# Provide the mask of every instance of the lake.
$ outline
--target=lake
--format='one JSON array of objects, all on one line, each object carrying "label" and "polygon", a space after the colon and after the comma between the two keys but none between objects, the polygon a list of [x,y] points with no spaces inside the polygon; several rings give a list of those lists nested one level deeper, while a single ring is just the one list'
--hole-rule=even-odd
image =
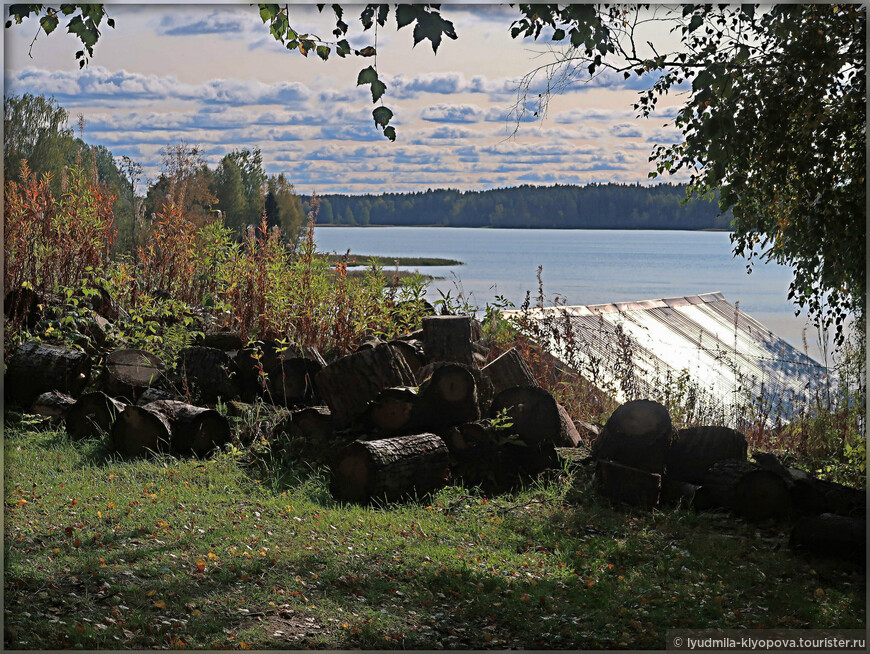
[{"label": "lake", "polygon": [[438,257],[463,261],[464,265],[444,267],[421,267],[419,272],[445,278],[434,281],[427,296],[431,301],[439,299],[439,290],[455,298],[460,293],[481,310],[499,295],[519,306],[530,290],[533,306],[538,293],[537,268],[541,264],[546,305],[551,305],[557,296],[572,305],[656,299],[717,291],[802,352],[802,332],[805,326],[810,356],[822,361],[815,329],[807,323],[805,312],[795,318],[793,305],[786,299],[792,274],[789,268],[774,264],[757,263],[748,275],[744,258],[733,258],[728,232],[612,230],[490,229],[429,227],[350,227],[318,226],[315,237],[319,251],[369,255]]}]

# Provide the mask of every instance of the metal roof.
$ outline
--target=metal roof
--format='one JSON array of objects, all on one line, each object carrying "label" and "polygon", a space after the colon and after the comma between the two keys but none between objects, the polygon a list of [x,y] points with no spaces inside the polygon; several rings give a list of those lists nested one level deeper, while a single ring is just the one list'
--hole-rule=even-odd
[{"label": "metal roof", "polygon": [[[552,353],[620,401],[644,397],[659,398],[664,394],[681,392],[712,409],[723,423],[735,425],[748,405],[768,414],[766,422],[771,423],[778,417],[788,422],[827,380],[827,369],[777,336],[753,318],[725,300],[722,293],[714,292],[683,297],[582,306],[565,306],[531,309],[525,314],[548,334]],[[569,328],[572,334],[573,346],[563,337]],[[522,311],[506,311],[504,315],[518,317]]]}]

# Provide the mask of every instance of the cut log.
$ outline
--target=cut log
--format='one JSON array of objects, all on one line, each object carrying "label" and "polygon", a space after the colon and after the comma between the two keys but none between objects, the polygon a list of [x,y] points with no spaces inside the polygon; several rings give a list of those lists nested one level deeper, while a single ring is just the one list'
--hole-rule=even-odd
[{"label": "cut log", "polygon": [[239,371],[234,361],[225,351],[201,346],[191,346],[183,349],[179,352],[177,370],[181,378],[180,384],[187,396],[198,398],[205,403],[214,403],[219,399],[226,401],[239,397],[242,390]]},{"label": "cut log", "polygon": [[333,446],[333,424],[329,408],[324,406],[313,406],[294,411],[275,426],[276,441],[273,445],[275,452],[288,452],[293,458],[311,463],[327,463],[334,453]]},{"label": "cut log", "polygon": [[560,434],[558,439],[555,444],[558,447],[578,447],[582,442],[581,436],[569,414],[563,405],[557,403],[557,409],[559,413],[560,423]]},{"label": "cut log", "polygon": [[670,445],[667,455],[667,473],[670,478],[695,484],[702,484],[707,470],[718,461],[726,459],[747,459],[747,443],[744,435],[737,431],[726,427],[705,426],[679,430],[675,439]]},{"label": "cut log", "polygon": [[556,402],[550,393],[540,387],[525,386],[506,389],[497,395],[493,400],[490,411],[490,418],[497,418],[503,411],[511,424],[508,431],[517,435],[527,447],[533,447],[545,443],[554,445],[561,440],[562,423]]},{"label": "cut log", "polygon": [[370,404],[366,412],[366,420],[373,430],[382,437],[389,437],[408,434],[413,428],[413,418],[418,398],[417,389],[413,387],[396,387],[382,390]]},{"label": "cut log", "polygon": [[820,555],[846,559],[861,563],[865,563],[867,550],[866,535],[866,519],[824,513],[818,516],[808,516],[800,519],[794,526],[790,535],[789,545],[793,550],[811,552]]},{"label": "cut log", "polygon": [[592,452],[594,457],[605,459],[658,474],[663,474],[669,445],[673,437],[673,428],[667,409],[659,403],[649,400],[636,400],[624,404],[617,408],[607,421],[601,434],[594,442]]},{"label": "cut log", "polygon": [[449,466],[448,450],[443,440],[435,434],[426,433],[372,441],[355,441],[339,452],[330,468],[331,474],[330,490],[335,499],[366,504],[374,500],[397,501],[405,498],[424,495],[435,491],[445,486],[451,478]]},{"label": "cut log", "polygon": [[315,375],[315,385],[319,397],[323,399],[330,408],[336,429],[344,429],[349,427],[365,413],[369,402],[376,399],[379,392],[385,388],[414,385],[415,380],[404,358],[393,348],[386,344],[346,356],[328,365]]},{"label": "cut log", "polygon": [[609,498],[618,500],[639,508],[650,509],[658,504],[661,492],[661,475],[603,459],[598,459],[596,473],[598,488],[599,492]]},{"label": "cut log", "polygon": [[66,417],[66,430],[71,439],[78,440],[94,437],[100,437],[109,433],[117,417],[125,408],[125,403],[110,397],[103,392],[98,391],[83,394],[70,409]]},{"label": "cut log", "polygon": [[538,386],[538,383],[522,356],[516,348],[512,347],[490,363],[482,368],[482,372],[489,378],[492,383],[495,395],[510,387],[529,386]]},{"label": "cut log", "polygon": [[241,396],[244,401],[251,402],[256,398],[264,396],[268,388],[267,380],[269,375],[279,366],[279,345],[272,341],[257,341],[242,349],[238,350],[235,356],[235,363],[239,373],[239,381],[241,385]]},{"label": "cut log", "polygon": [[429,378],[420,385],[414,413],[412,419],[415,426],[434,431],[446,429],[467,422],[472,422],[481,418],[480,414],[475,379],[468,367],[456,363],[438,362]]},{"label": "cut log", "polygon": [[414,340],[394,340],[389,342],[390,346],[396,348],[404,357],[412,373],[416,376],[418,371],[428,362],[423,351],[421,342]]},{"label": "cut log", "polygon": [[45,416],[50,418],[54,421],[62,421],[65,417],[68,411],[76,401],[71,397],[58,391],[51,391],[40,394],[34,401],[29,412],[33,414]]},{"label": "cut log", "polygon": [[313,379],[323,366],[320,362],[302,357],[284,358],[269,375],[267,381],[272,403],[288,406],[303,404],[311,404],[316,402],[316,394]]},{"label": "cut log", "polygon": [[25,287],[18,287],[10,290],[5,294],[4,301],[4,316],[7,322],[11,324],[22,324],[29,328],[33,328],[40,320],[41,314],[39,307],[40,299],[37,293],[33,289]]},{"label": "cut log", "polygon": [[747,520],[755,522],[771,519],[781,519],[789,516],[792,511],[791,496],[786,482],[777,474],[754,463],[740,459],[729,459],[716,462],[707,472],[704,478],[703,486],[707,489],[713,502],[720,506],[726,507]]},{"label": "cut log", "polygon": [[54,390],[76,398],[83,391],[90,377],[91,365],[91,358],[84,352],[37,341],[27,341],[15,350],[8,362],[4,379],[5,394],[9,401],[29,408],[40,394]]},{"label": "cut log", "polygon": [[147,351],[136,349],[115,350],[107,356],[104,364],[101,382],[102,389],[108,396],[124,398],[134,403],[145,389],[160,385],[165,372],[165,367],[162,361],[155,355]]},{"label": "cut log", "polygon": [[832,513],[853,517],[863,517],[867,513],[867,492],[825,480],[818,479],[804,471],[793,468],[787,468],[792,482],[791,490],[793,502],[798,511],[815,514]]},{"label": "cut log", "polygon": [[110,441],[114,450],[124,457],[130,458],[148,456],[155,453],[169,452],[171,432],[168,420],[162,413],[154,411],[146,407],[127,405],[114,422],[110,434]]},{"label": "cut log", "polygon": [[169,400],[161,400],[152,403],[143,408],[152,412],[161,414],[165,417],[170,429],[170,447],[173,453],[184,455],[192,454],[199,457],[205,456],[213,450],[227,444],[231,439],[231,432],[228,420],[214,409],[203,408],[180,402]]},{"label": "cut log", "polygon": [[471,342],[471,319],[467,316],[431,316],[423,318],[422,322],[423,334],[423,346],[425,354],[430,362],[441,361],[461,363],[470,366],[474,365]]},{"label": "cut log", "polygon": [[661,495],[660,500],[662,504],[701,511],[711,508],[715,505],[710,497],[709,492],[703,486],[674,479],[663,475],[661,483]]}]

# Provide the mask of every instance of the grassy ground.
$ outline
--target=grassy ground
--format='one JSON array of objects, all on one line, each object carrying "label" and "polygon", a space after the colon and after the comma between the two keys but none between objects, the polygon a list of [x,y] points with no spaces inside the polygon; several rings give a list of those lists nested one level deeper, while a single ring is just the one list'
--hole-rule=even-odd
[{"label": "grassy ground", "polygon": [[114,461],[97,440],[70,444],[63,432],[7,426],[5,437],[5,647],[32,649],[66,648],[107,649],[161,647],[271,649],[294,648],[663,648],[669,627],[865,628],[865,572],[841,563],[796,557],[785,548],[786,534],[775,526],[750,526],[720,514],[697,515],[675,510],[640,513],[614,508],[591,493],[583,475],[570,467],[522,492],[487,499],[472,490],[452,486],[424,502],[377,508],[338,505],[330,498],[323,470],[278,477],[267,467],[242,467],[237,456],[227,453],[209,460]]}]

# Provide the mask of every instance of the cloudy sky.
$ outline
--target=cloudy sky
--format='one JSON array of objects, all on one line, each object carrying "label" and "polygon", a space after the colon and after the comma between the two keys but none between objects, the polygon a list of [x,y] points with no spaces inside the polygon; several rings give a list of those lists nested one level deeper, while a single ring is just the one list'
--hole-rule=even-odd
[{"label": "cloudy sky", "polygon": [[[518,79],[542,62],[547,42],[512,40],[508,31],[518,12],[506,6],[443,5],[442,14],[454,23],[459,40],[444,40],[436,56],[426,41],[413,48],[411,28],[396,31],[394,18],[377,34],[378,71],[387,88],[384,101],[394,112],[398,138],[393,144],[383,138],[372,120],[369,87],[356,87],[357,72],[372,60],[331,56],[328,62],[291,52],[272,39],[255,6],[244,4],[168,5],[110,5],[116,29],[105,29],[89,66],[80,71],[73,54],[81,45],[61,31],[32,41],[38,26],[32,20],[4,31],[4,93],[52,94],[74,119],[85,116],[85,141],[106,146],[117,156],[129,155],[141,163],[152,180],[160,172],[160,148],[183,140],[201,147],[211,165],[233,149],[260,147],[268,174],[284,172],[300,191],[365,193],[416,191],[434,188],[482,189],[527,184],[608,182],[647,182],[649,154],[655,144],[673,142],[676,133],[668,124],[681,97],[668,96],[655,119],[637,119],[632,106],[642,85],[636,80],[604,75],[592,83],[580,83],[555,98],[543,123],[530,116],[511,139],[516,123],[509,115],[515,104]],[[331,37],[330,10],[320,15],[313,5],[291,6],[291,24],[298,30]],[[374,45],[374,31],[363,32],[357,18],[362,6],[346,5],[352,47]]]}]

